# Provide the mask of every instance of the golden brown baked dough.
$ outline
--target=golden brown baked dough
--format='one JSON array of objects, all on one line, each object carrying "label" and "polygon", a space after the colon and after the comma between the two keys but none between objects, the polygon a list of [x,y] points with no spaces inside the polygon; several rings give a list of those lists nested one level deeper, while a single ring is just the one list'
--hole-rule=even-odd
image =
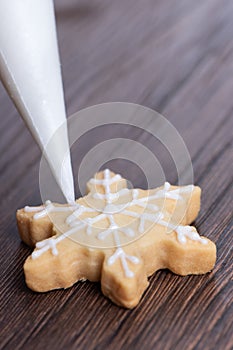
[{"label": "golden brown baked dough", "polygon": [[61,205],[48,202],[45,206],[35,207],[26,207],[17,211],[17,220],[21,239],[28,245],[37,247],[33,253],[26,261],[24,267],[25,276],[28,287],[35,291],[44,292],[59,288],[68,288],[79,280],[101,281],[102,293],[117,304],[131,309],[136,306],[148,285],[148,277],[157,270],[167,268],[179,275],[202,274],[211,270],[214,266],[216,259],[216,249],[215,244],[206,238],[200,237],[194,227],[187,226],[195,220],[200,209],[200,199],[201,191],[199,187],[194,186],[174,187],[167,183],[162,187],[154,190],[126,189],[126,180],[105,169],[88,182],[88,195],[77,200],[75,205]]}]

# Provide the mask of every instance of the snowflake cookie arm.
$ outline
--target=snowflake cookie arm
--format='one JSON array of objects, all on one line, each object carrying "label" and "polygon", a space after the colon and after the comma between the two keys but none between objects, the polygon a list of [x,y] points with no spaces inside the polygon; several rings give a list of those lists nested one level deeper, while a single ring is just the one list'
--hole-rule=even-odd
[{"label": "snowflake cookie arm", "polygon": [[[103,266],[101,278],[101,286],[103,294],[109,298],[118,305],[128,308],[136,307],[148,285],[148,277],[161,269],[168,269],[177,274],[184,276],[191,274],[201,274],[209,272],[213,269],[216,259],[216,248],[215,244],[206,238],[206,244],[200,244],[199,242],[187,241],[185,245],[180,244],[177,240],[174,232],[168,235],[164,227],[156,225],[152,230],[135,242],[134,251],[128,246],[124,248],[125,256],[128,257],[140,256],[137,263],[133,261],[128,261],[127,269],[134,274],[128,279],[123,268],[120,254],[113,262],[106,256]],[[195,227],[192,227],[193,232],[196,233]]]},{"label": "snowflake cookie arm", "polygon": [[[201,200],[201,191],[200,187],[191,185],[179,187],[170,185],[170,187],[167,191],[168,196],[166,196],[164,202],[163,211],[168,212],[170,216],[170,220],[171,222],[183,225],[189,225],[196,219],[198,215],[200,210]],[[174,194],[179,198],[175,200],[169,197]]]},{"label": "snowflake cookie arm", "polygon": [[[102,265],[104,259],[104,255],[102,251],[89,249],[78,244],[78,243],[66,238],[56,245],[57,254],[52,253],[49,249],[37,258],[33,260],[32,255],[27,258],[24,265],[24,272],[27,286],[31,289],[38,292],[44,292],[56,289],[66,288],[70,287],[79,281],[87,280],[94,282],[100,281]],[[44,242],[54,239],[50,237],[50,239],[43,241]]]},{"label": "snowflake cookie arm", "polygon": [[[136,306],[139,302],[144,292],[149,284],[147,277],[143,260],[135,256],[137,255],[128,247],[126,254],[125,250],[119,251],[119,255],[111,262],[112,255],[111,257],[107,256],[104,261],[102,270],[101,279],[101,288],[104,295],[112,300],[116,304],[123,307],[128,308],[132,308]],[[127,277],[125,269],[122,269],[122,262],[124,265],[124,261],[121,260],[125,258],[126,270],[133,275],[131,277]],[[121,258],[121,253],[124,254]]]},{"label": "snowflake cookie arm", "polygon": [[[143,260],[147,276],[151,275],[155,272],[161,269],[168,269],[175,273],[183,276],[191,274],[203,274],[212,270],[216,261],[216,247],[214,243],[205,237],[203,245],[200,241],[187,239],[183,245],[177,238],[177,232],[173,231],[167,234],[167,229],[165,226],[157,224],[149,232],[136,242],[140,251],[141,256],[143,256]],[[195,228],[190,226],[179,226],[179,228],[192,230],[193,234],[200,238]]]},{"label": "snowflake cookie arm", "polygon": [[37,242],[48,238],[53,235],[53,225],[51,221],[47,215],[39,220],[35,220],[34,217],[35,213],[40,212],[43,208],[43,206],[39,206],[37,207],[32,207],[33,211],[27,211],[27,207],[17,210],[16,216],[17,220],[17,224],[21,240],[30,247],[34,247]]},{"label": "snowflake cookie arm", "polygon": [[38,206],[30,207],[32,206],[27,206],[22,209],[18,210],[16,214],[18,228],[19,230],[20,236],[23,242],[32,247],[36,246],[36,243],[52,236],[57,233],[53,229],[53,225],[52,220],[50,214],[59,213],[67,213],[75,211],[79,206],[79,204],[73,205],[64,205],[53,203],[49,200],[43,205]]},{"label": "snowflake cookie arm", "polygon": [[[106,199],[106,195],[105,190],[106,192],[106,188],[104,185],[104,171],[103,173],[102,171],[95,174],[94,177],[87,182],[87,194],[94,194],[99,193],[100,195],[99,199]],[[118,174],[113,173],[115,172],[109,171],[109,179],[108,183],[109,187],[108,189],[110,193],[110,195],[113,195],[117,193],[122,190],[127,189],[127,183],[126,179],[123,178]],[[102,193],[103,197],[101,195]]]},{"label": "snowflake cookie arm", "polygon": [[[176,274],[184,276],[192,274],[196,275],[203,274],[211,271],[214,267],[216,260],[216,247],[214,243],[210,240],[205,237],[200,237],[195,227],[191,226],[181,226],[177,229],[183,231],[188,231],[187,239],[185,236],[185,244],[180,244],[179,240],[172,240],[171,236],[171,241],[166,243],[166,249],[165,247],[166,256],[165,267]],[[196,240],[189,240],[190,231],[192,231],[192,235],[196,236]]]}]

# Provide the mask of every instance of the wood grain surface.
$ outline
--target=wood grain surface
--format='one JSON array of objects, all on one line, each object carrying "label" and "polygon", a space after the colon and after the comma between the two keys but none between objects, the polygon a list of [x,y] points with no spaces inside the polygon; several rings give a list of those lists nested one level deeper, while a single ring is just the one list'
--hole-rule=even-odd
[{"label": "wood grain surface", "polygon": [[[19,240],[15,217],[16,208],[41,203],[38,176],[39,172],[40,152],[4,90],[0,85],[0,219],[0,256],[1,286],[0,290],[1,330],[1,349],[8,349],[218,349],[229,350],[233,348],[232,257],[232,180],[233,168],[232,145],[233,115],[233,39],[233,0],[128,0],[112,1],[56,0],[55,4],[67,110],[69,115],[85,107],[104,102],[115,101],[134,102],[154,109],[161,113],[175,126],[187,145],[193,164],[196,184],[200,185],[203,191],[201,212],[195,223],[200,233],[213,240],[217,244],[218,254],[216,267],[211,273],[201,276],[179,277],[167,271],[159,271],[150,278],[150,285],[138,306],[131,311],[115,306],[101,294],[99,283],[78,283],[68,290],[60,290],[42,294],[33,293],[24,285],[23,264],[31,250]],[[157,145],[151,136],[132,128],[126,129],[119,125],[114,128],[86,135],[72,154],[74,163],[77,169],[84,153],[103,138],[124,137],[134,139],[145,145],[157,156]],[[110,163],[114,170],[127,175],[134,185],[145,187],[145,179],[136,166],[121,159]],[[165,154],[159,158],[169,181],[176,182],[176,172]]]}]

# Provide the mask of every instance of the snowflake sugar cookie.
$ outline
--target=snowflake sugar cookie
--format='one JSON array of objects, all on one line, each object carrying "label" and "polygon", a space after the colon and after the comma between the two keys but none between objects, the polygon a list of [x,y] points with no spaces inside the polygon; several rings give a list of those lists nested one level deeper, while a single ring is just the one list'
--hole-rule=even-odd
[{"label": "snowflake sugar cookie", "polygon": [[26,207],[17,212],[18,227],[22,240],[29,245],[36,247],[33,253],[25,262],[24,269],[27,286],[35,291],[42,292],[60,288],[67,288],[80,280],[101,281],[102,292],[116,304],[129,308],[135,307],[148,285],[148,276],[160,269],[167,268],[176,273],[181,275],[206,273],[213,268],[216,258],[216,245],[206,238],[200,237],[195,228],[188,225],[195,220],[200,208],[200,188],[192,185],[180,187],[176,187],[166,183],[161,187],[153,190],[127,189],[126,180],[107,169],[99,173],[87,183],[88,195],[79,199],[72,205],[60,205],[47,201],[44,205],[37,207]]}]

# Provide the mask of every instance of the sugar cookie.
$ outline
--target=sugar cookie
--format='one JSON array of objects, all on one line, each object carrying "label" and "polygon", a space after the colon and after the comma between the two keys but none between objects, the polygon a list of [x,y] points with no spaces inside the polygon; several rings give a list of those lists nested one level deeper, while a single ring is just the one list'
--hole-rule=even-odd
[{"label": "sugar cookie", "polygon": [[78,199],[74,205],[63,205],[52,203],[48,201],[44,205],[36,207],[26,207],[17,211],[17,219],[20,235],[23,241],[31,246],[35,245],[35,249],[30,257],[26,261],[24,267],[25,276],[28,287],[35,291],[44,292],[59,288],[68,288],[79,280],[100,281],[103,294],[117,304],[131,309],[136,306],[148,285],[148,276],[152,275],[156,270],[167,268],[177,274],[182,275],[206,273],[213,269],[216,259],[216,245],[208,239],[200,236],[193,226],[189,226],[196,218],[200,209],[200,199],[201,191],[199,187],[193,185],[177,187],[166,182],[162,187],[153,190],[127,189],[126,180],[107,169],[99,173],[87,183],[88,192],[87,196]]}]

